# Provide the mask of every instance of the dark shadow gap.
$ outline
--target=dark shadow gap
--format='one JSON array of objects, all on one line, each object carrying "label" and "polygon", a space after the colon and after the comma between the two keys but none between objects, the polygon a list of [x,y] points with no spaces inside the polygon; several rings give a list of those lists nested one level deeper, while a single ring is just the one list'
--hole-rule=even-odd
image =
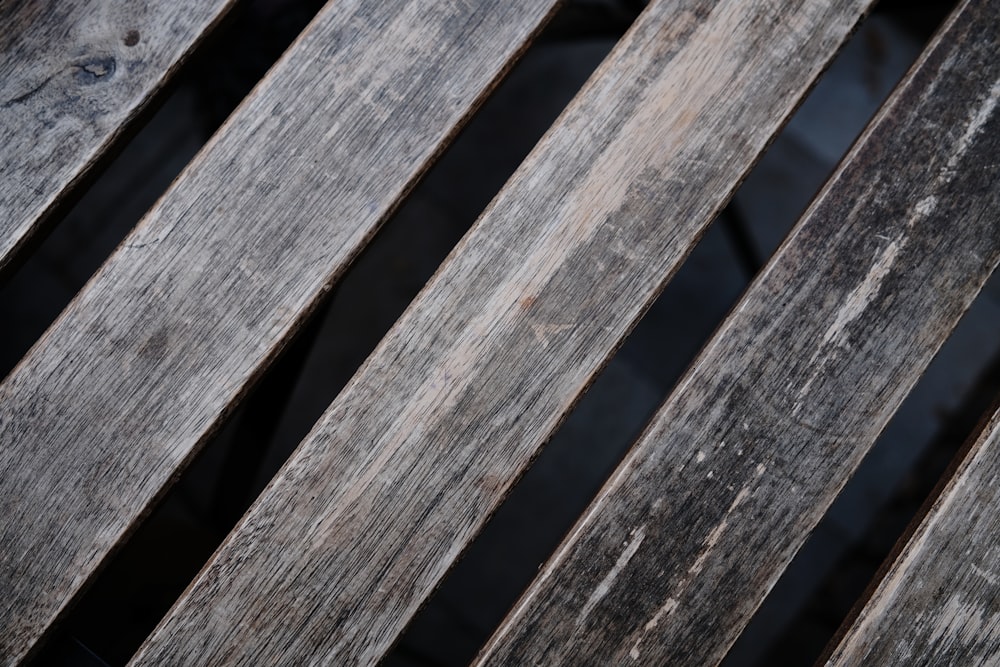
[{"label": "dark shadow gap", "polygon": [[[903,404],[843,490],[769,594],[722,664],[726,667],[745,667],[777,664],[793,666],[813,664],[918,507],[919,501],[900,513],[891,500],[909,485],[921,453],[935,448],[965,395],[976,401],[973,387],[986,364],[985,358],[1000,352],[990,333],[1000,322],[987,294],[996,290],[992,279]],[[884,0],[874,15],[900,30],[898,34],[885,30],[856,37],[871,54],[867,62],[891,59],[893,54],[917,56],[956,3],[949,1],[924,0],[914,3]],[[909,40],[916,49],[905,52],[892,46],[900,40]],[[867,84],[876,79],[870,71],[859,71],[858,78]],[[964,435],[954,433],[947,438],[963,440]],[[924,477],[923,496],[930,490]],[[891,73],[903,73],[897,66]]]},{"label": "dark shadow gap", "polygon": [[[361,255],[318,310],[169,491],[150,516],[110,561],[34,662],[39,665],[56,664],[57,654],[83,647],[111,666],[126,663],[372,350],[541,137],[613,44],[612,40],[571,39],[574,24],[588,26],[598,20],[583,13],[567,18],[558,13],[553,20],[554,32],[545,31]],[[231,34],[232,46],[220,41],[221,51],[189,86],[192,106],[199,111],[184,113],[211,128],[219,124],[267,67],[239,74],[239,54],[254,47],[253,31],[268,30],[267,21]],[[228,76],[236,80],[230,87],[213,84],[226,73],[227,62],[235,69]],[[410,659],[429,665],[427,655],[411,650]],[[221,89],[224,99],[220,111],[214,95]],[[201,137],[204,133],[189,125],[188,132]],[[190,156],[179,159],[181,168]]]},{"label": "dark shadow gap", "polygon": [[713,224],[652,308],[585,395],[422,610],[413,620],[385,665],[415,664],[401,659],[403,651],[433,657],[433,664],[452,666],[468,664],[599,489],[699,349],[742,293],[748,279],[723,224]]},{"label": "dark shadow gap", "polygon": [[[990,362],[984,374],[976,383],[958,412],[951,416],[928,450],[908,476],[907,482],[886,506],[888,512],[899,512],[890,518],[892,531],[901,520],[907,522],[898,538],[859,594],[821,654],[816,664],[826,661],[849,630],[894,563],[899,557],[958,471],[1000,407],[1000,355]],[[878,526],[865,537],[878,539]],[[866,554],[868,558],[877,558],[884,555],[878,552]]]},{"label": "dark shadow gap", "polygon": [[47,219],[42,232],[32,242],[31,252],[20,258],[16,267],[0,279],[0,322],[16,323],[0,328],[0,378],[9,373],[167,188],[223,121],[311,19],[322,4],[319,0],[249,0],[239,3],[190,58],[162,92],[158,93],[140,118]]},{"label": "dark shadow gap", "polygon": [[[179,72],[147,122],[116,150],[87,184],[86,193],[75,192],[76,201],[0,290],[0,320],[16,324],[0,329],[0,377],[9,372],[167,188],[223,121],[324,4],[318,0],[249,0],[238,5]],[[158,619],[192,578],[179,573],[196,572],[222,538],[193,518],[196,508],[182,496],[167,498],[120,551],[31,661],[36,665],[123,664],[151,627],[149,619]]]},{"label": "dark shadow gap", "polygon": [[[18,296],[34,289],[31,282],[17,276],[25,269],[31,276],[38,273],[35,257],[40,251],[45,254],[62,252],[63,243],[59,240],[49,242],[49,237],[56,232],[68,217],[70,228],[86,228],[85,217],[99,222],[99,227],[86,230],[106,235],[115,240],[103,252],[86,249],[87,256],[81,273],[78,266],[70,274],[67,286],[78,282],[77,291],[169,183],[172,177],[164,179],[158,172],[139,192],[140,207],[135,215],[133,202],[126,202],[127,212],[108,215],[91,211],[93,201],[100,196],[89,194],[93,188],[101,190],[122,179],[123,174],[108,174],[108,169],[117,164],[130,164],[138,159],[136,145],[149,147],[151,137],[161,133],[164,122],[162,116],[171,114],[162,110],[205,61],[205,55],[212,53],[218,40],[240,21],[240,17],[247,7],[261,0],[245,0],[234,5],[213,29],[199,39],[177,69],[140,107],[136,114],[70,187],[59,195],[51,208],[40,217],[37,227],[11,261],[0,272],[0,315],[9,310],[8,295]],[[54,304],[45,310],[50,316],[26,323],[18,321],[18,328],[29,328],[41,333],[76,293],[74,289],[67,296],[60,291],[46,295]],[[0,337],[0,378],[4,378],[19,358],[7,346],[8,340]],[[161,130],[147,128],[157,116],[161,118],[157,125]],[[121,194],[126,190],[118,185],[110,190]],[[13,341],[23,342],[26,337],[16,336]],[[172,168],[166,167],[162,171],[168,175]],[[131,155],[122,155],[131,146]],[[7,285],[14,280],[18,281],[12,288]],[[28,340],[29,346],[38,335]],[[141,208],[141,201],[149,202]]]},{"label": "dark shadow gap", "polygon": [[[994,335],[1000,324],[1000,275],[994,275],[971,307],[824,518],[810,536],[758,612],[741,642],[755,643],[755,660],[739,663],[727,658],[726,664],[813,666],[917,514],[951,463],[1000,394],[1000,343]],[[797,600],[794,617],[785,611],[789,596]],[[735,646],[732,656],[750,654],[751,646]],[[763,623],[773,624],[774,632],[762,638]]]},{"label": "dark shadow gap", "polygon": [[[351,376],[597,64],[629,21],[620,11],[609,24],[595,14],[572,14],[588,3],[580,2],[561,12],[525,58],[344,277],[326,309],[315,314],[312,334],[303,331],[151,516],[110,564],[64,625],[53,650],[78,640],[111,664],[122,664],[144,639]],[[772,251],[830,171],[831,140],[815,142],[803,138],[818,122],[832,120],[814,109],[802,111],[770,151],[782,145],[807,184],[788,185],[780,164],[767,163],[756,170],[736,197],[737,217],[724,213],[720,224],[714,224],[682,269],[455,570],[408,629],[389,662],[396,665],[452,665],[471,657],[598,489],[660,401],[740,293],[750,275]],[[212,112],[212,93],[219,74],[207,72],[188,89],[207,127],[222,121],[228,111]],[[864,74],[864,85],[880,92],[885,86],[884,69],[873,65]],[[863,48],[883,53],[878,38],[858,36]],[[250,33],[232,38],[244,44],[233,52],[257,47]],[[233,92],[234,104],[250,89]],[[882,59],[894,58],[891,44]],[[220,53],[222,63],[234,55]]]},{"label": "dark shadow gap", "polygon": [[875,13],[851,40],[735,196],[734,201],[715,222],[659,298],[463,556],[408,627],[385,665],[465,665],[472,659],[597,492],[687,366],[730,309],[764,259],[770,256],[918,53],[922,45],[882,11]]}]

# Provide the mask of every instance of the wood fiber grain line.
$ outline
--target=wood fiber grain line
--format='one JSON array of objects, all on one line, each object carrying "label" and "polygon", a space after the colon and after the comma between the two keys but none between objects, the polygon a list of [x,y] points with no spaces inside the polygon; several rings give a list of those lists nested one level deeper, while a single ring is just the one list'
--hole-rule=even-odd
[{"label": "wood fiber grain line", "polygon": [[1000,112],[1000,64],[997,60],[1000,2],[977,0],[965,3],[877,117],[788,238],[669,397],[648,428],[482,652],[478,664],[717,664],[1000,261]]},{"label": "wood fiber grain line", "polygon": [[1000,663],[1000,539],[1000,413],[994,414],[946,486],[832,653],[827,665],[994,665]]},{"label": "wood fiber grain line", "polygon": [[233,5],[235,0],[153,2],[149,0],[62,0],[57,3],[43,3],[30,0],[12,0],[0,4],[0,220],[0,275],[6,269],[55,208],[142,111],[147,102],[164,86],[185,58]]},{"label": "wood fiber grain line", "polygon": [[456,3],[452,0],[337,0],[328,5],[0,387],[0,591],[0,662],[14,662],[31,646],[166,487],[441,150],[554,9],[555,0],[508,3]]},{"label": "wood fiber grain line", "polygon": [[333,664],[371,664],[380,658],[653,299],[858,20],[868,3],[859,0],[751,1],[664,0],[651,4],[360,370],[137,656],[136,664],[315,662]]}]

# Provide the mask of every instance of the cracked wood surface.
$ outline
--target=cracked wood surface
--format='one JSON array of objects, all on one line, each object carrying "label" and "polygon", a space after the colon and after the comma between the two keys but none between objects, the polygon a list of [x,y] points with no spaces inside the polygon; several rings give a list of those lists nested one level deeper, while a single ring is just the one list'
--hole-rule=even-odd
[{"label": "cracked wood surface", "polygon": [[327,412],[135,658],[137,664],[320,662],[334,664],[372,664],[384,653],[656,295],[867,8],[866,0],[723,0],[660,0],[650,5]]},{"label": "cracked wood surface", "polygon": [[186,463],[427,167],[552,11],[556,0],[507,3],[336,0],[326,7],[0,387],[0,591],[0,662],[15,662],[29,650]]},{"label": "cracked wood surface", "polygon": [[905,80],[665,403],[648,428],[482,652],[479,664],[715,664],[721,659],[1000,260],[1000,172],[996,158],[1000,142],[999,2],[977,0],[965,3]]},{"label": "cracked wood surface", "polygon": [[62,0],[57,3],[13,0],[0,3],[0,234],[0,275],[4,272],[50,214],[136,118],[153,95],[163,87],[189,53],[234,4],[234,0],[211,0],[204,2],[154,2],[150,0]]},{"label": "cracked wood surface", "polygon": [[1000,539],[1000,412],[994,414],[907,543],[832,653],[827,665],[994,665],[1000,663]]}]

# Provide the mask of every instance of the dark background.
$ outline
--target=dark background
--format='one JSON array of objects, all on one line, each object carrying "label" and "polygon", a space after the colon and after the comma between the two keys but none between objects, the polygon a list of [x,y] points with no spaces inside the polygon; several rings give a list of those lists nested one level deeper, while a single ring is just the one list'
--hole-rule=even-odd
[{"label": "dark background", "polygon": [[[36,664],[124,664],[411,299],[642,9],[641,0],[579,0],[569,1],[533,47],[345,277],[326,304],[149,519],[104,571],[39,657]],[[883,1],[859,30],[668,287],[453,572],[404,634],[388,664],[432,667],[467,664],[588,502],[700,347],[769,256],[952,7],[952,1]],[[965,438],[1000,390],[1000,287],[992,280],[822,523],[817,528],[727,658],[727,666],[812,665]],[[185,68],[143,126],[101,170],[93,184],[33,255],[0,289],[0,375],[6,374],[323,4],[314,0],[258,0],[243,3]]]}]

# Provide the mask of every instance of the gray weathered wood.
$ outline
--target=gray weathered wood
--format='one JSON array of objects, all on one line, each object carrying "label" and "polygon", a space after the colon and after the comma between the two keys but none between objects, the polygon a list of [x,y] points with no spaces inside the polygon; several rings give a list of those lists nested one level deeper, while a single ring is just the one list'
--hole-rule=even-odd
[{"label": "gray weathered wood", "polygon": [[234,0],[192,0],[161,2],[146,0],[61,0],[57,4],[24,0],[0,2],[0,274],[4,271],[50,213],[124,131],[198,43],[234,4]]},{"label": "gray weathered wood", "polygon": [[835,649],[827,665],[995,665],[1000,663],[1000,516],[1000,415],[996,413],[986,425],[961,464]]},{"label": "gray weathered wood", "polygon": [[456,3],[452,0],[332,1],[121,246],[0,388],[0,619],[0,654],[7,663],[22,655],[69,602],[190,457],[413,184],[552,11],[556,1]]},{"label": "gray weathered wood", "polygon": [[723,656],[1000,260],[1000,112],[1000,65],[998,61],[1000,2],[977,0],[965,4],[888,103],[657,414],[651,424],[480,655],[480,664],[716,664]]},{"label": "gray weathered wood", "polygon": [[722,0],[663,0],[652,3],[346,388],[136,658],[140,664],[279,663],[371,664],[385,651],[657,293],[868,6],[865,0]]}]

